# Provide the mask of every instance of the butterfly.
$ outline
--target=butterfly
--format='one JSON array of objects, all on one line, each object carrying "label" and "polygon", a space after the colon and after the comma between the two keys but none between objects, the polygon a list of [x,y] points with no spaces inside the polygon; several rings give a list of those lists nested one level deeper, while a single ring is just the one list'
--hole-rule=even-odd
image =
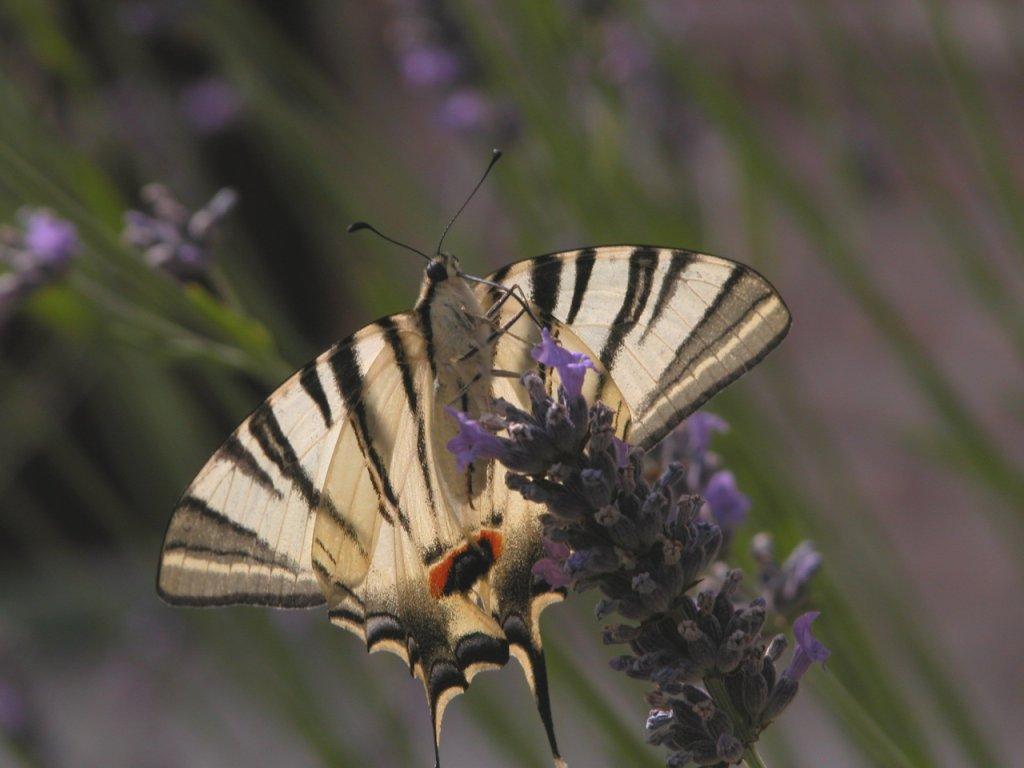
[{"label": "butterfly", "polygon": [[539,625],[542,610],[565,596],[531,572],[543,552],[539,519],[542,507],[508,490],[500,463],[479,461],[461,470],[446,446],[459,429],[444,407],[452,406],[478,419],[498,397],[528,409],[528,397],[515,373],[536,368],[530,353],[544,328],[567,350],[584,353],[595,363],[582,391],[590,402],[598,398],[615,409],[618,436],[649,449],[714,394],[760,361],[788,332],[791,316],[776,290],[752,268],[721,258],[679,249],[629,245],[593,247],[554,253],[509,264],[483,279],[468,275],[440,245],[426,265],[418,299],[412,310],[382,318],[337,343],[296,372],[251,413],[206,463],[178,502],[165,535],[158,574],[158,593],[168,603],[190,606],[245,604],[289,608],[326,606],[329,621],[358,635],[370,652],[385,650],[398,655],[425,687],[433,725],[436,761],[444,707],[482,670],[502,667],[514,655],[531,686],[556,765],[563,765],[555,739]]}]

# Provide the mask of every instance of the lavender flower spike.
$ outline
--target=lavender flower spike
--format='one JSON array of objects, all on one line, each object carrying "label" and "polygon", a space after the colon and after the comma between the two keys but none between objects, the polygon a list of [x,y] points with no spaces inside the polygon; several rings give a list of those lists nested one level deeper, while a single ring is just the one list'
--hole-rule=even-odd
[{"label": "lavender flower spike", "polygon": [[463,471],[478,458],[491,459],[504,457],[507,452],[506,445],[498,438],[486,430],[466,413],[458,411],[446,405],[445,411],[459,422],[460,433],[446,443],[446,449],[455,455],[459,470]]},{"label": "lavender flower spike", "polygon": [[824,663],[831,654],[830,650],[814,637],[811,631],[811,626],[815,619],[820,615],[820,611],[811,611],[802,615],[795,620],[793,628],[797,646],[790,664],[783,675],[798,681],[814,662]]},{"label": "lavender flower spike", "polygon": [[574,399],[581,394],[586,369],[597,370],[588,356],[582,353],[573,353],[563,348],[552,338],[548,329],[541,329],[542,342],[534,347],[531,353],[533,359],[542,364],[556,369],[567,397]]}]

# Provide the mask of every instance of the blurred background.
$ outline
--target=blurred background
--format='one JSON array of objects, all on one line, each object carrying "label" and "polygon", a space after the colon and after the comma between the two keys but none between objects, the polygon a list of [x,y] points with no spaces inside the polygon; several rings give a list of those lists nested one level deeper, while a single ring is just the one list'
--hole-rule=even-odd
[{"label": "blurred background", "polygon": [[[773,532],[781,554],[811,538],[825,557],[810,594],[823,640],[834,650],[826,672],[808,675],[801,698],[764,737],[770,766],[1024,766],[1021,584],[1024,579],[1024,408],[1022,404],[1024,232],[1024,7],[1009,0],[633,0],[191,2],[187,0],[2,0],[0,21],[0,247],[7,263],[0,290],[0,764],[16,766],[428,766],[432,751],[422,689],[389,654],[366,657],[356,639],[329,626],[321,611],[177,610],[160,604],[153,589],[160,540],[176,497],[224,436],[293,368],[373,318],[412,306],[422,266],[417,258],[369,237],[346,237],[345,225],[363,217],[395,237],[428,249],[498,146],[508,153],[449,237],[448,246],[478,275],[521,257],[589,244],[635,242],[695,248],[753,264],[778,286],[795,316],[789,340],[760,367],[709,406],[733,425],[714,445],[754,503],[734,547],[736,562],[749,568],[748,541],[759,529]],[[663,754],[643,744],[644,690],[609,669],[589,598],[576,598],[544,615],[555,711],[563,752],[572,766],[661,766]],[[448,711],[442,752],[450,766],[548,766],[545,742],[522,677],[515,669],[484,675]],[[176,248],[186,217],[181,207],[204,212]]]}]

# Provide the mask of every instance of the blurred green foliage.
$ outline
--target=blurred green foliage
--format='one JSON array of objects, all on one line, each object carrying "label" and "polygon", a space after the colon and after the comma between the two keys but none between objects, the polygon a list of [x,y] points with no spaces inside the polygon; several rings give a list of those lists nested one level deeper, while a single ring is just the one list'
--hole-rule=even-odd
[{"label": "blurred green foliage", "polygon": [[[758,529],[772,530],[783,550],[810,536],[826,555],[827,568],[814,589],[823,639],[834,650],[828,673],[807,677],[815,701],[784,717],[766,747],[769,764],[811,766],[832,759],[877,766],[1003,765],[1006,746],[983,721],[936,632],[942,620],[925,610],[877,507],[800,364],[800,297],[786,291],[787,283],[809,289],[805,271],[840,287],[877,339],[878,355],[894,358],[924,426],[904,447],[908,461],[932,463],[970,487],[979,524],[994,525],[1010,553],[1024,552],[1024,476],[1005,440],[964,396],[965,378],[907,317],[900,292],[881,275],[865,223],[887,206],[936,270],[950,270],[966,308],[988,318],[987,332],[1007,345],[1010,368],[1019,372],[1024,336],[1019,292],[1024,206],[1014,141],[997,96],[1020,83],[1020,48],[1007,34],[1009,65],[985,58],[963,24],[965,5],[946,0],[898,1],[910,22],[839,0],[789,0],[753,10],[748,3],[576,2],[399,2],[380,4],[7,0],[0,4],[0,214],[9,221],[21,205],[48,206],[76,223],[87,249],[67,279],[34,295],[3,328],[0,385],[1,676],[18,682],[34,726],[6,736],[0,756],[28,765],[61,764],[75,737],[50,738],[53,670],[113,657],[130,660],[130,676],[159,687],[159,704],[133,712],[140,721],[174,714],[175,753],[109,759],[108,765],[164,765],[200,753],[179,745],[192,739],[225,766],[240,762],[236,707],[295,746],[294,765],[379,765],[380,748],[401,765],[423,763],[429,747],[425,714],[406,704],[416,687],[315,616],[296,625],[261,612],[177,613],[158,605],[151,588],[160,537],[174,499],[221,437],[283,377],[323,347],[379,315],[410,306],[420,265],[380,242],[343,236],[348,221],[366,217],[400,239],[427,245],[498,142],[509,156],[448,241],[477,274],[516,258],[594,242],[654,242],[728,253],[770,274],[796,310],[794,338],[750,378],[712,405],[733,424],[719,448],[754,501],[754,518],[738,548]],[[563,750],[578,765],[658,765],[661,757],[643,744],[641,697],[608,672],[588,603],[551,611],[545,623]],[[238,188],[243,203],[217,248],[219,279],[237,299],[224,304],[203,287],[183,287],[151,269],[120,241],[121,218],[144,182],[159,179],[196,206],[222,185]],[[543,742],[529,704],[511,706],[504,675],[455,704],[456,730],[490,764],[544,766]],[[462,62],[454,85],[401,83],[402,57],[426,18],[430,33]],[[219,125],[198,124],[183,99],[196,82],[215,77],[237,101]],[[710,206],[723,185],[735,190],[735,216],[724,229]],[[986,10],[1009,25],[1020,12],[994,2]]]}]

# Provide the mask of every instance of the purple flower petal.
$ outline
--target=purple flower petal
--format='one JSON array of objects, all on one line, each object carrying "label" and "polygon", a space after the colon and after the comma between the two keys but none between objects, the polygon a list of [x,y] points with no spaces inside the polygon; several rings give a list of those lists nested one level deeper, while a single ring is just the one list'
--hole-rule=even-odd
[{"label": "purple flower petal", "polygon": [[486,459],[492,459],[504,456],[507,450],[505,445],[499,438],[487,431],[465,413],[446,406],[445,411],[459,422],[460,432],[446,444],[446,449],[456,456],[458,468],[462,472],[474,461],[479,458]]},{"label": "purple flower petal", "polygon": [[723,529],[735,527],[743,522],[751,505],[749,498],[738,490],[733,472],[727,470],[720,470],[710,477],[702,494],[710,507],[715,522]]},{"label": "purple flower petal", "polygon": [[829,657],[831,653],[824,645],[813,636],[811,629],[811,625],[820,614],[820,611],[812,611],[802,615],[795,620],[793,626],[794,635],[797,646],[789,666],[783,675],[798,681],[814,662],[824,663]]},{"label": "purple flower petal", "polygon": [[782,566],[783,582],[780,588],[780,598],[784,601],[794,601],[799,597],[814,575],[820,568],[823,562],[822,556],[810,541],[804,541],[793,550]]},{"label": "purple flower petal", "polygon": [[70,222],[60,218],[45,210],[39,210],[29,214],[25,223],[24,243],[26,248],[37,260],[39,266],[46,268],[61,268],[79,251],[80,245],[75,226]]},{"label": "purple flower petal", "polygon": [[562,347],[552,338],[548,329],[544,328],[541,332],[542,340],[538,345],[534,346],[531,352],[533,359],[542,364],[554,368],[558,371],[562,386],[569,398],[575,398],[580,395],[585,375],[587,369],[596,370],[595,366],[588,356],[582,353],[574,353]]},{"label": "purple flower petal", "polygon": [[566,574],[562,563],[552,558],[542,558],[535,563],[532,569],[532,573],[545,581],[549,585],[554,588],[564,587],[569,585],[571,581],[570,577]]},{"label": "purple flower petal", "polygon": [[557,542],[547,538],[542,538],[542,544],[548,557],[564,562],[568,558],[571,553],[570,549],[564,542]]}]

